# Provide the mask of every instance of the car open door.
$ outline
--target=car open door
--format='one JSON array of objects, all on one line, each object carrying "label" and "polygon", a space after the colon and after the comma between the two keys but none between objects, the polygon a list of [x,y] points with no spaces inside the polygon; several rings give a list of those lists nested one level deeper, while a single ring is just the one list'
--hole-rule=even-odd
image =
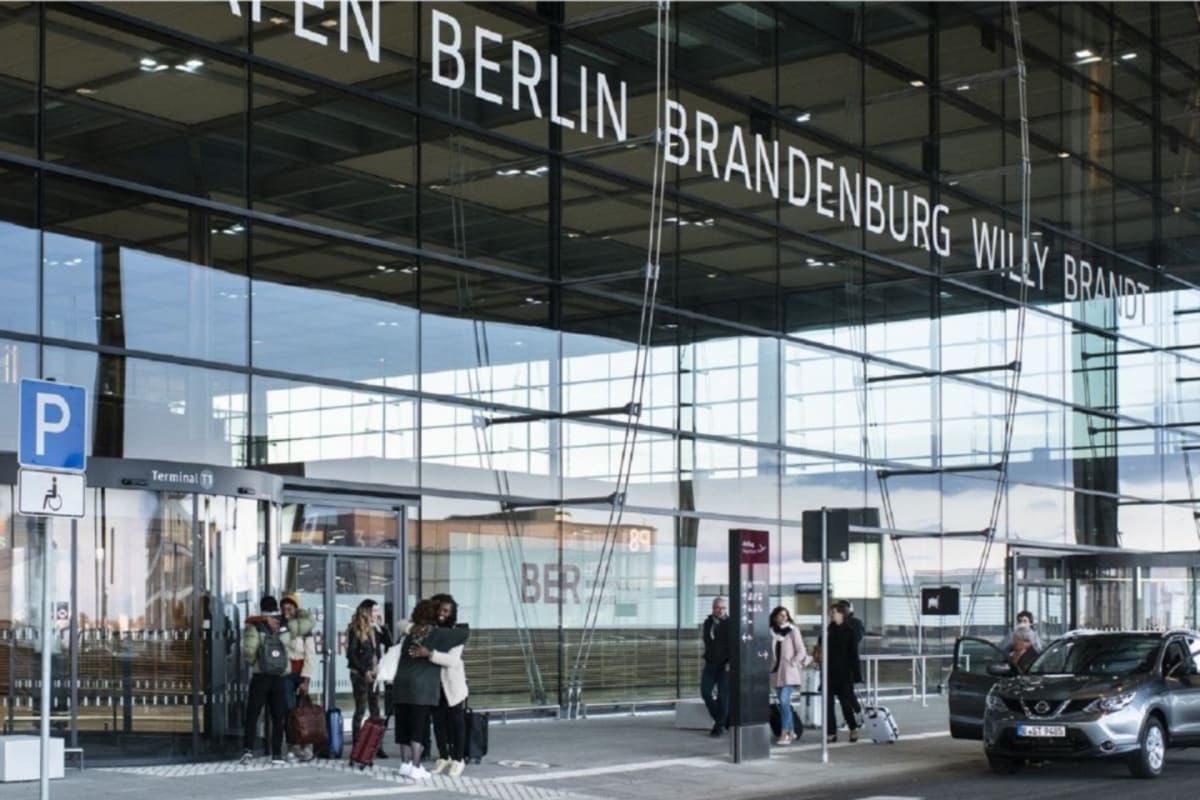
[{"label": "car open door", "polygon": [[987,671],[992,664],[1007,663],[1006,655],[997,647],[988,641],[971,637],[960,637],[955,643],[953,667],[948,680],[948,700],[951,737],[978,740],[982,738],[982,727],[987,693],[998,679]]}]

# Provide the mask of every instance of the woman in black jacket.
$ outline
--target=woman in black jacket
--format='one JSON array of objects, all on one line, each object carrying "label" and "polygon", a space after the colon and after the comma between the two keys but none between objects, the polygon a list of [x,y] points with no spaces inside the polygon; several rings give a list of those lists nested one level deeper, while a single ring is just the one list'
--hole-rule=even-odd
[{"label": "woman in black jacket", "polygon": [[856,632],[847,621],[849,614],[849,604],[842,600],[831,607],[826,646],[822,648],[822,657],[828,659],[828,673],[829,687],[826,720],[827,735],[830,742],[837,742],[837,727],[834,702],[835,698],[840,702],[844,718],[849,729],[849,738],[852,743],[858,740],[858,725],[855,714],[854,684],[862,681]]}]

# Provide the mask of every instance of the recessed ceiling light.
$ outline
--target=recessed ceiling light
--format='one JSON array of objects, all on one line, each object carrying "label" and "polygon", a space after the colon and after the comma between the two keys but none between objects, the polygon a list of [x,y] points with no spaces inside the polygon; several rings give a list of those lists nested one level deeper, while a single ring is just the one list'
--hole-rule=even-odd
[{"label": "recessed ceiling light", "polygon": [[971,88],[969,83],[962,83],[955,88],[959,91],[967,91]]},{"label": "recessed ceiling light", "polygon": [[955,179],[953,180],[948,181],[948,185],[951,186],[955,186],[959,185],[959,180]]},{"label": "recessed ceiling light", "polygon": [[1081,49],[1074,52],[1076,57],[1076,58],[1083,59],[1092,57],[1095,54],[1089,49]]},{"label": "recessed ceiling light", "polygon": [[708,273],[707,276],[710,279],[714,279],[718,277],[718,273],[712,272],[713,273]]},{"label": "recessed ceiling light", "polygon": [[1032,231],[1030,234],[1031,238],[1038,238],[1042,237],[1043,233],[1040,231]]},{"label": "recessed ceiling light", "polygon": [[808,123],[811,119],[811,112],[805,112],[794,117],[797,123]]},{"label": "recessed ceiling light", "polygon": [[156,59],[149,57],[143,57],[139,62],[141,66],[148,67],[154,67],[158,65],[158,63]]},{"label": "recessed ceiling light", "polygon": [[408,185],[404,183],[394,183],[388,184],[388,188],[399,189],[407,189]]},{"label": "recessed ceiling light", "polygon": [[918,79],[910,81],[910,86],[915,88],[919,88],[925,86],[925,81]]},{"label": "recessed ceiling light", "polygon": [[514,176],[522,174],[522,170],[518,168],[507,168],[505,169],[500,169],[496,171],[496,175],[504,177]]},{"label": "recessed ceiling light", "polygon": [[276,25],[283,25],[288,23],[289,21],[286,17],[278,16],[274,16],[269,18],[270,22]]},{"label": "recessed ceiling light", "polygon": [[338,24],[337,20],[330,19],[324,21],[319,24],[324,28],[331,29],[336,28]]},{"label": "recessed ceiling light", "polygon": [[1060,151],[1057,156],[1061,159],[1066,159],[1070,158],[1070,153],[1066,151]]},{"label": "recessed ceiling light", "polygon": [[75,90],[78,95],[88,96],[96,94],[97,90],[87,87],[80,87]]},{"label": "recessed ceiling light", "polygon": [[1131,51],[1125,53],[1120,56],[1121,60],[1126,61],[1135,59],[1137,56],[1136,52]]}]

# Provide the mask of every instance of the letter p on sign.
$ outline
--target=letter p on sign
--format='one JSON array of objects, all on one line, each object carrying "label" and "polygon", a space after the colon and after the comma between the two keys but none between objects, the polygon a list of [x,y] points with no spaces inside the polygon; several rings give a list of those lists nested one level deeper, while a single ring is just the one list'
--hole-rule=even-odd
[{"label": "letter p on sign", "polygon": [[20,382],[18,461],[22,466],[64,470],[81,471],[86,468],[86,435],[87,397],[84,387],[25,379]]}]

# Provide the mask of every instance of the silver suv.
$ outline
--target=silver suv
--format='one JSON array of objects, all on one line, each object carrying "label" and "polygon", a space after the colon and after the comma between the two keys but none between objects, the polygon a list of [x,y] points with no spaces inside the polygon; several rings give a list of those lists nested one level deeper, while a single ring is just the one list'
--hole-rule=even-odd
[{"label": "silver suv", "polygon": [[948,682],[950,729],[953,738],[982,739],[989,764],[995,773],[1014,773],[1028,760],[1074,759],[1100,757],[1125,758],[1134,776],[1150,778],[1161,774],[1167,747],[1200,746],[1200,634],[1189,629],[1164,632],[1073,632],[1055,641],[1021,675],[997,647],[982,639],[962,638],[955,642],[955,662]]}]

